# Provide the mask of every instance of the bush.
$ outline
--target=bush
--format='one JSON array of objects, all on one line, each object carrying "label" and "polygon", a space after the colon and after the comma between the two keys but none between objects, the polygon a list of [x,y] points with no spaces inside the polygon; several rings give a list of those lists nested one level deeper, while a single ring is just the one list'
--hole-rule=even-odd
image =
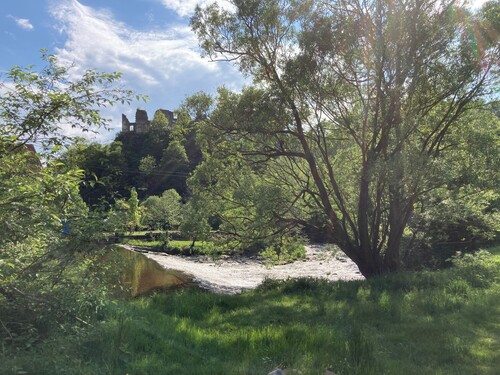
[{"label": "bush", "polygon": [[141,223],[151,230],[164,229],[170,229],[179,226],[181,219],[182,205],[180,196],[175,189],[165,190],[160,197],[156,196],[150,196],[141,205],[145,211]]},{"label": "bush", "polygon": [[429,202],[427,207],[415,213],[409,224],[408,234],[404,244],[403,259],[407,269],[416,269],[424,267],[436,268],[445,266],[448,259],[454,255],[457,250],[464,253],[476,251],[481,245],[491,243],[499,238],[500,228],[500,213],[498,204],[495,200],[497,194],[487,191],[476,191],[469,187],[460,189],[452,194],[447,191],[438,191],[434,192],[433,202]]},{"label": "bush", "polygon": [[493,260],[492,254],[485,250],[480,250],[474,254],[457,252],[450,260],[453,266],[453,270],[457,277],[464,280],[473,287],[486,287],[495,282],[498,278],[498,272],[497,268],[498,266]]},{"label": "bush", "polygon": [[287,236],[281,238],[276,242],[266,247],[260,254],[268,265],[289,263],[297,260],[305,258],[305,248],[303,244],[303,240],[298,237],[291,237]]}]

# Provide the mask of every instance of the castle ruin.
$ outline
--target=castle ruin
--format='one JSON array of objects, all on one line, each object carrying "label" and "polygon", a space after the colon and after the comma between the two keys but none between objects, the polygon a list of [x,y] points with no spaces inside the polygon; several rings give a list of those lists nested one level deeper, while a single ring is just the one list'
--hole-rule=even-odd
[{"label": "castle ruin", "polygon": [[[148,119],[148,115],[145,110],[137,109],[135,116],[135,122],[130,122],[125,114],[122,114],[122,132],[148,133],[150,126],[150,120]],[[170,126],[175,120],[174,113],[168,110],[160,109],[158,111],[162,112],[168,120]]]}]

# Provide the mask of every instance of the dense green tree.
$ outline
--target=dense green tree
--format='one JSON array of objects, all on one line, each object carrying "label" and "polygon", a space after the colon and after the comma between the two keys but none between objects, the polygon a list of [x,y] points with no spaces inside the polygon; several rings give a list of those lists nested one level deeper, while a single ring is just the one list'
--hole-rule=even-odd
[{"label": "dense green tree", "polygon": [[[203,206],[203,212],[208,223],[210,218],[216,218],[219,232],[227,242],[231,242],[233,250],[260,250],[290,234],[290,229],[297,226],[300,215],[300,206],[291,204],[293,197],[286,188],[285,184],[286,176],[282,176],[281,184],[277,184],[271,167],[255,169],[235,153],[224,157],[211,156],[197,167],[189,181],[189,187],[198,207]],[[232,141],[225,143],[218,142],[218,149],[236,146]],[[303,216],[301,222],[305,221]]]},{"label": "dense green tree", "polygon": [[[231,10],[222,9],[216,4],[196,10],[191,24],[206,54],[217,60],[234,61],[244,73],[253,77],[257,88],[248,88],[240,95],[219,94],[216,112],[203,123],[212,130],[212,143],[219,144],[229,139],[239,146],[237,154],[245,157],[249,163],[268,162],[295,181],[293,202],[312,202],[325,218],[326,231],[367,277],[400,269],[402,239],[417,202],[430,189],[434,188],[435,163],[446,151],[445,142],[450,131],[460,125],[459,119],[476,104],[476,99],[491,92],[496,77],[499,50],[498,37],[491,25],[456,2],[416,1],[383,1],[350,2],[233,0]],[[488,38],[483,37],[479,29],[491,31]],[[281,178],[276,174],[273,178],[279,185]],[[211,151],[221,153],[215,146]]]},{"label": "dense green tree", "polygon": [[162,186],[164,186],[168,189],[175,189],[180,193],[186,193],[186,180],[190,170],[189,167],[189,160],[184,147],[180,141],[172,140],[164,151],[157,173],[157,179],[159,183],[163,182]]},{"label": "dense green tree", "polygon": [[[94,319],[104,305],[107,291],[102,282],[111,274],[102,260],[109,249],[103,248],[102,242],[115,228],[111,226],[106,213],[98,211],[89,211],[79,195],[78,186],[82,177],[81,171],[62,172],[59,164],[48,160],[43,168],[33,168],[31,153],[18,152],[3,156],[0,168],[0,312],[0,340],[14,346],[42,338],[50,331],[63,328],[67,330],[80,325],[86,326],[89,321]],[[119,279],[115,277],[112,282],[117,283]]]},{"label": "dense green tree", "polygon": [[128,226],[130,231],[134,231],[139,227],[141,219],[141,213],[139,209],[139,201],[137,192],[135,188],[132,188],[130,192],[130,197],[127,201],[128,215]]},{"label": "dense green tree", "polygon": [[[187,196],[186,180],[188,175],[201,160],[201,152],[195,140],[196,129],[191,120],[187,121],[182,125],[170,122],[161,110],[157,110],[147,133],[119,132],[111,145],[101,146],[103,152],[99,155],[93,151],[91,147],[80,147],[81,159],[78,166],[86,171],[88,176],[93,176],[96,183],[89,184],[88,190],[83,190],[85,201],[90,202],[86,195],[91,196],[94,201],[105,200],[108,204],[113,205],[111,197],[127,197],[131,187],[136,187],[141,200],[153,195],[160,195],[163,191],[174,188],[183,196]],[[88,163],[88,159],[93,159],[92,163]]]},{"label": "dense green tree", "polygon": [[171,229],[179,226],[182,214],[182,206],[181,197],[174,188],[166,191],[160,196],[150,196],[140,205],[144,208],[144,212],[142,220],[142,224],[146,226],[150,229]]},{"label": "dense green tree", "polygon": [[[102,296],[96,280],[105,276],[101,269],[103,253],[98,250],[109,229],[105,215],[97,211],[90,212],[77,192],[83,175],[81,170],[63,169],[61,163],[54,161],[56,149],[48,150],[51,146],[71,141],[64,133],[66,124],[85,131],[93,131],[108,124],[96,108],[129,101],[131,92],[113,88],[120,74],[102,74],[89,70],[78,78],[67,68],[60,65],[55,57],[44,54],[43,59],[47,66],[39,71],[32,66],[26,68],[14,67],[4,76],[0,99],[0,337],[15,345],[28,336],[40,337],[49,329],[67,321],[85,323],[83,318],[94,316],[102,304]],[[47,150],[43,155],[43,165],[33,149],[25,145],[34,141]]]},{"label": "dense green tree", "polygon": [[[146,144],[147,135],[143,133],[127,132],[119,132],[115,138],[115,142],[120,142],[122,145],[122,155],[125,164],[124,171],[124,176],[125,184],[129,190],[132,187],[141,187],[145,186],[148,175],[142,174],[139,168],[141,163],[142,158],[148,156]],[[144,191],[139,189],[140,197],[142,198]]]},{"label": "dense green tree", "polygon": [[204,241],[210,238],[211,227],[209,221],[211,210],[208,206],[211,202],[210,200],[200,199],[199,195],[189,200],[186,204],[184,208],[180,229],[182,236],[191,240],[192,240],[191,248],[195,246],[196,241]]},{"label": "dense green tree", "polygon": [[149,131],[146,135],[146,146],[148,155],[152,156],[159,162],[161,159],[164,150],[168,145],[170,138],[170,133],[172,129],[172,125],[164,114],[161,110],[157,110],[154,114],[153,118],[150,123]]},{"label": "dense green tree", "polygon": [[139,172],[142,178],[142,183],[140,189],[143,190],[145,196],[152,194],[153,188],[157,186],[158,177],[157,175],[158,165],[156,160],[152,155],[148,155],[143,157],[140,161],[139,166]]},{"label": "dense green tree", "polygon": [[407,261],[413,264],[417,262],[424,263],[429,261],[440,264],[449,258],[458,250],[474,250],[477,246],[496,239],[500,233],[500,194],[498,190],[500,183],[500,172],[495,166],[500,165],[500,155],[498,151],[498,136],[500,132],[500,117],[494,113],[495,102],[488,106],[481,106],[466,113],[460,121],[462,126],[451,129],[444,144],[447,152],[434,162],[436,172],[433,176],[434,188],[425,193],[417,203],[408,227],[408,244],[404,255]]},{"label": "dense green tree", "polygon": [[154,157],[150,155],[147,155],[140,160],[139,171],[147,175],[152,174],[157,168],[158,167],[156,161]]},{"label": "dense green tree", "polygon": [[89,143],[81,138],[69,147],[59,158],[66,170],[71,169],[80,169],[84,171],[84,177],[80,185],[80,193],[84,201],[91,207],[95,207],[103,205],[108,207],[112,205],[115,198],[120,198],[128,195],[130,187],[126,180],[127,168],[123,154],[122,145],[120,142],[114,142],[108,145],[104,145],[97,143]]}]

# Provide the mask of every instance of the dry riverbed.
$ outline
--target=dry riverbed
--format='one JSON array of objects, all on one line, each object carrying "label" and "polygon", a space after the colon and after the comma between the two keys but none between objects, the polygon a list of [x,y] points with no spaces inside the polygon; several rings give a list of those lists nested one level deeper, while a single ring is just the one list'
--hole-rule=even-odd
[{"label": "dry riverbed", "polygon": [[306,249],[306,259],[283,265],[267,266],[259,259],[240,257],[228,257],[215,260],[202,256],[186,257],[149,252],[144,253],[144,255],[160,264],[163,268],[181,271],[192,276],[195,282],[199,283],[201,287],[217,293],[230,294],[239,293],[244,290],[254,289],[267,278],[282,279],[305,277],[322,278],[334,281],[339,280],[351,280],[363,278],[355,264],[340,251],[333,251],[331,246],[315,245],[308,245]]}]

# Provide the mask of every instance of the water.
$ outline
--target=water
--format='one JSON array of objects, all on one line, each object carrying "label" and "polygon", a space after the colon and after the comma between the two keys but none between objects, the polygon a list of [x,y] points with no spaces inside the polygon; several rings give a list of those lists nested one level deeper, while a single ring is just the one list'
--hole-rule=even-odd
[{"label": "water", "polygon": [[145,294],[154,290],[159,290],[173,288],[177,287],[192,286],[193,282],[191,277],[179,271],[165,269],[154,261],[139,253],[124,249],[123,248],[120,252],[125,261],[124,271],[122,275],[122,281],[124,286],[130,291],[130,295],[134,297],[140,295]]}]

